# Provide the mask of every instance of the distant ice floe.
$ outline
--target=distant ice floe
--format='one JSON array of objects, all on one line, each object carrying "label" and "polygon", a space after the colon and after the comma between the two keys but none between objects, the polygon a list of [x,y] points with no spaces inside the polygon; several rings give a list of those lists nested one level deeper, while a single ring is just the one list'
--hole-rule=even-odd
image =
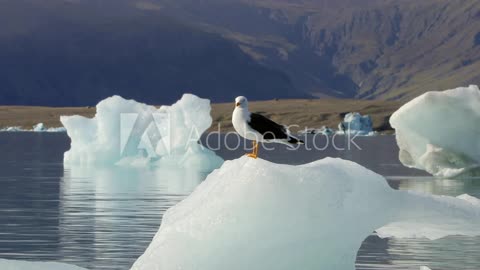
[{"label": "distant ice floe", "polygon": [[26,261],[8,260],[0,259],[0,269],[3,270],[86,270],[86,269],[79,267],[71,265],[61,263],[47,262],[32,262]]},{"label": "distant ice floe", "polygon": [[299,134],[307,135],[316,134],[322,134],[326,136],[334,135],[337,132],[329,127],[323,126],[321,128],[317,129],[312,128],[299,131]]},{"label": "distant ice floe", "polygon": [[339,133],[355,135],[370,136],[375,135],[373,128],[373,123],[371,117],[368,115],[363,116],[357,112],[349,113],[345,115],[343,122],[339,123],[338,128]]},{"label": "distant ice floe", "polygon": [[200,171],[209,172],[221,165],[223,160],[214,153],[199,143],[200,136],[211,126],[212,120],[210,114],[210,100],[202,99],[190,94],[185,94],[179,101],[171,106],[163,106],[158,109],[152,106],[115,96],[103,100],[97,106],[95,117],[91,119],[81,116],[62,116],[60,120],[67,130],[67,134],[71,139],[71,149],[64,154],[64,163],[68,165],[96,165],[157,166],[161,165],[186,167]]},{"label": "distant ice floe", "polygon": [[406,166],[424,170],[435,176],[447,178],[463,175],[480,176],[480,91],[478,86],[472,85],[441,92],[428,92],[416,98],[403,106],[393,114],[390,120],[391,125],[396,131],[396,138],[400,151],[399,160]]},{"label": "distant ice floe", "polygon": [[317,134],[321,134],[327,136],[336,135],[334,134],[343,135],[368,136],[374,136],[378,134],[377,132],[373,131],[373,123],[371,117],[368,115],[363,116],[357,112],[355,112],[346,114],[343,121],[338,124],[338,131],[331,128],[324,126],[320,128],[311,128],[299,131],[299,134],[308,135]]},{"label": "distant ice floe", "polygon": [[44,124],[42,123],[38,123],[31,128],[33,129],[24,129],[18,126],[8,127],[0,129],[0,132],[66,132],[66,129],[63,127],[58,127],[46,128]]},{"label": "distant ice floe", "polygon": [[235,270],[294,269],[315,270],[320,269],[355,270],[356,254],[363,241],[375,230],[382,237],[417,237],[436,239],[450,235],[480,236],[480,206],[475,203],[477,199],[466,195],[459,198],[429,195],[419,193],[393,190],[383,177],[353,162],[329,158],[299,166],[275,164],[264,160],[243,157],[236,160],[226,161],[221,168],[211,173],[188,198],[167,211],[158,232],[144,254],[134,264],[131,270],[143,270],[160,269],[165,270],[184,269]]}]

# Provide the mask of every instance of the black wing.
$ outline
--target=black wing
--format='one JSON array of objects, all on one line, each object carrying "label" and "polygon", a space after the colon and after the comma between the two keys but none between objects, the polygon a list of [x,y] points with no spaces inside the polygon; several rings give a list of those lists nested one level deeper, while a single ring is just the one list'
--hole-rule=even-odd
[{"label": "black wing", "polygon": [[255,113],[251,113],[250,118],[251,118],[248,124],[251,128],[262,134],[264,139],[268,140],[277,139],[288,139],[287,131],[285,127],[267,118],[262,115]]}]

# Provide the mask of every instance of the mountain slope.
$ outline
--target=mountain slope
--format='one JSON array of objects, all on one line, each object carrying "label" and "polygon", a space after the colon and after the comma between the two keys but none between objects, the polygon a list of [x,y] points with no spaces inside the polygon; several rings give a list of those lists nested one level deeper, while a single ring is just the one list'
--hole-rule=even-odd
[{"label": "mountain slope", "polygon": [[0,104],[22,104],[59,106],[90,105],[114,93],[152,103],[171,103],[185,91],[211,98],[214,102],[229,101],[238,94],[247,95],[250,99],[299,98],[309,96],[393,100],[406,101],[426,91],[446,89],[462,85],[480,84],[480,2],[475,0],[196,0],[0,0]]},{"label": "mountain slope", "polygon": [[239,94],[248,95],[255,99],[302,97],[307,95],[295,91],[288,77],[281,72],[260,65],[233,43],[216,34],[206,32],[194,26],[171,18],[153,5],[139,5],[132,7],[130,1],[73,1],[49,0],[45,1],[23,0],[14,1],[0,0],[0,71],[0,104],[67,106],[92,105],[104,98],[113,94],[157,104],[168,104],[176,100],[186,91],[217,101],[230,101]]},{"label": "mountain slope", "polygon": [[202,23],[205,28],[217,33],[239,44],[244,51],[266,66],[279,67],[289,75],[296,87],[318,96],[350,97],[368,99],[384,99],[407,100],[425,91],[445,89],[480,82],[480,2],[475,0],[401,0],[205,0],[201,2],[190,0],[175,0],[175,4],[169,0],[158,0],[180,18]]}]

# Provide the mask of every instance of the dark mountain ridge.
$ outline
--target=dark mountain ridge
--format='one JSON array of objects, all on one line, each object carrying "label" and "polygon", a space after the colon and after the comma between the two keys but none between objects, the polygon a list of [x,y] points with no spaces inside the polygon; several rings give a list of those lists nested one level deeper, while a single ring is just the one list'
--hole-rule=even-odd
[{"label": "dark mountain ridge", "polygon": [[238,94],[252,95],[256,99],[285,98],[306,96],[295,91],[288,77],[283,73],[259,64],[232,42],[214,33],[208,33],[192,25],[173,19],[157,10],[144,10],[130,7],[130,1],[34,1],[0,1],[0,15],[6,27],[0,29],[0,104],[67,106],[92,105],[104,98],[116,94],[154,104],[167,104],[176,100],[186,91],[218,101],[231,101]]},{"label": "dark mountain ridge", "polygon": [[[445,89],[479,82],[480,78],[480,2],[473,0],[321,0],[206,0],[202,1],[176,0],[174,6],[170,0],[159,0],[167,8],[190,21],[202,22],[212,30],[239,44],[244,51],[265,65],[279,67],[289,75],[296,87],[314,95],[374,99],[408,100],[426,91]],[[213,13],[223,14],[218,16]]]},{"label": "dark mountain ridge", "polygon": [[426,91],[446,89],[469,84],[478,84],[480,79],[480,2],[475,0],[186,0],[20,0],[16,1],[0,0],[0,58],[0,104],[20,104],[65,106],[90,105],[107,96],[117,94],[151,103],[169,103],[177,99],[183,92],[192,92],[217,102],[228,101],[240,94],[256,99],[318,97],[331,97],[406,101]]}]

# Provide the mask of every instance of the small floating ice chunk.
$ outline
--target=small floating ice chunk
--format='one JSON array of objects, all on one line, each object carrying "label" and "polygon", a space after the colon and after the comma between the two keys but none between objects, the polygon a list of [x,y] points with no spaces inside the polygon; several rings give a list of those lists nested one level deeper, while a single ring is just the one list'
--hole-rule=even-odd
[{"label": "small floating ice chunk", "polygon": [[[225,162],[221,168],[211,173],[188,198],[167,211],[163,218],[161,226],[147,250],[133,265],[132,270],[145,270],[158,269],[167,270],[182,269],[237,270],[294,269],[313,270],[322,269],[351,270],[355,269],[356,254],[363,241],[375,230],[381,231],[383,236],[400,237],[425,237],[434,239],[452,234],[480,235],[480,207],[458,198],[428,195],[392,190],[383,177],[353,162],[329,158],[299,166],[275,164],[264,160],[243,157],[236,160]],[[400,221],[403,226],[397,226]]]},{"label": "small floating ice chunk", "polygon": [[390,120],[391,125],[396,131],[396,138],[400,151],[400,161],[406,166],[424,170],[435,176],[447,178],[454,177],[464,174],[480,175],[480,124],[480,91],[478,86],[472,85],[441,92],[428,92],[416,98],[403,106],[393,114]]},{"label": "small floating ice chunk", "polygon": [[24,129],[21,127],[16,126],[10,127],[8,127],[0,129],[0,132],[66,132],[66,129],[63,127],[56,127],[46,128],[43,123],[39,123],[39,124],[34,125],[32,129]]},{"label": "small floating ice chunk", "polygon": [[158,109],[152,106],[115,96],[105,99],[98,104],[96,116],[91,119],[80,116],[61,116],[61,122],[67,128],[67,133],[71,140],[71,148],[64,156],[64,163],[75,165],[130,165],[134,166],[157,165],[171,165],[184,167],[207,172],[219,167],[224,161],[209,150],[199,144],[200,135],[209,128],[212,122],[210,115],[210,101],[186,93],[179,101],[171,106],[163,106]]},{"label": "small floating ice chunk", "polygon": [[0,269],[5,270],[85,270],[87,269],[72,265],[60,263],[50,262],[32,262],[26,261],[8,260],[0,259]]},{"label": "small floating ice chunk", "polygon": [[339,133],[362,135],[374,135],[373,128],[373,123],[371,117],[368,115],[362,116],[360,113],[357,112],[353,113],[349,113],[345,115],[344,120],[338,125]]},{"label": "small floating ice chunk", "polygon": [[17,126],[13,126],[11,127],[7,127],[0,129],[0,132],[18,132],[25,131],[21,129],[23,128]]},{"label": "small floating ice chunk", "polygon": [[299,131],[299,134],[306,135],[321,134],[327,136],[329,136],[335,134],[335,131],[329,127],[323,126],[322,127],[318,129],[314,129],[310,128],[311,129],[306,129]]},{"label": "small floating ice chunk", "polygon": [[47,128],[43,123],[39,123],[35,125],[34,124],[32,131],[35,132],[66,132],[66,129],[63,127],[55,127]]},{"label": "small floating ice chunk", "polygon": [[42,132],[46,130],[46,129],[43,123],[39,123],[33,126],[33,131],[36,132]]},{"label": "small floating ice chunk", "polygon": [[46,132],[53,132],[51,133],[60,132],[66,132],[66,128],[62,127],[49,127],[51,128],[47,128],[47,129],[43,131]]}]

